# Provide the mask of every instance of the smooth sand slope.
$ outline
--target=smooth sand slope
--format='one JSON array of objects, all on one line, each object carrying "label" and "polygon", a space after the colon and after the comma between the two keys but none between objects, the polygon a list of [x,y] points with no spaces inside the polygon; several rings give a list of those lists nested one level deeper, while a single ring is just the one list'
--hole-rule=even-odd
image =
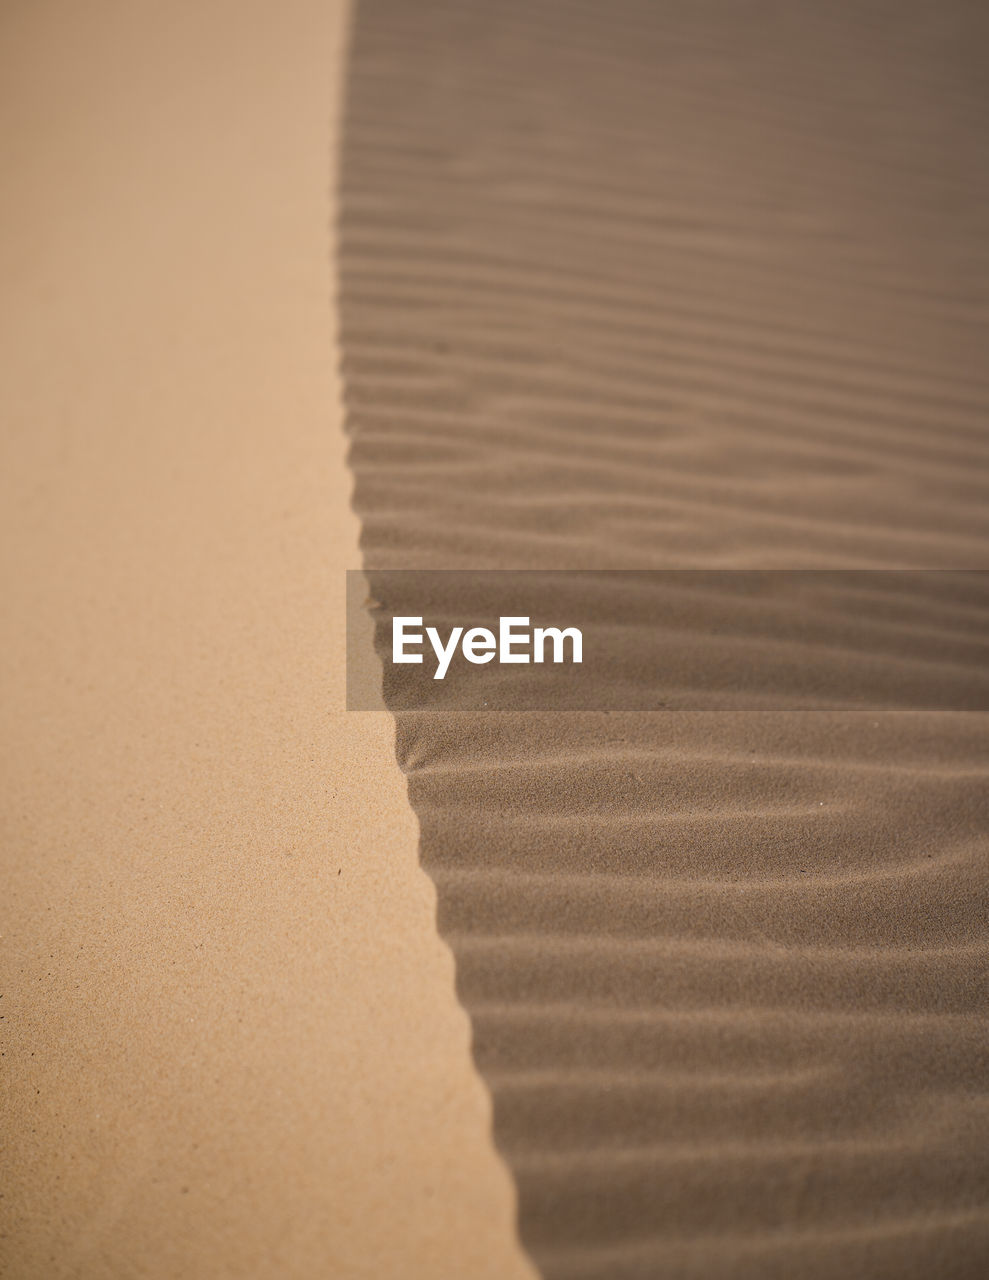
[{"label": "smooth sand slope", "polygon": [[[989,33],[984,8],[973,4],[485,3],[361,0],[352,50],[342,190],[342,323],[346,395],[365,561],[373,569],[730,567],[985,568],[989,557],[987,98],[982,56]],[[494,1094],[496,1137],[518,1181],[522,1240],[552,1280],[983,1277],[989,1264],[989,1063],[987,1044],[987,724],[984,715],[931,712],[400,716],[398,744],[474,1036],[474,1056]]]},{"label": "smooth sand slope", "polygon": [[4,208],[0,271],[5,377],[0,391],[3,702],[0,1013],[3,1175],[0,1203],[0,1273],[12,1280],[259,1277],[512,1277],[532,1274],[514,1239],[512,1187],[489,1139],[489,1102],[469,1062],[467,1019],[455,1002],[451,957],[435,935],[435,893],[416,863],[416,825],[394,757],[391,718],[343,713],[343,570],[358,560],[336,385],[331,263],[332,181],[346,14],[336,2],[109,4],[7,4],[0,25]]}]

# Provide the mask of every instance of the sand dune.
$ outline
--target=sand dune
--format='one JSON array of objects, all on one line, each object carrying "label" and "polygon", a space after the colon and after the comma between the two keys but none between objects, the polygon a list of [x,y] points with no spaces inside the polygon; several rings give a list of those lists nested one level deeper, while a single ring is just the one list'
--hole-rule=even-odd
[{"label": "sand dune", "polygon": [[959,5],[938,25],[923,6],[896,6],[896,44],[890,49],[882,7],[791,5],[778,21],[771,6],[625,4],[603,16],[590,5],[408,6],[370,0],[357,12],[343,209],[344,363],[366,541],[386,567],[826,566],[983,567],[987,532],[984,330],[988,289],[982,252],[986,177],[980,154],[985,111],[978,74],[965,52],[982,38],[981,13]]},{"label": "sand dune", "polygon": [[455,1001],[451,957],[434,932],[435,893],[416,860],[416,825],[394,757],[390,717],[348,715],[343,706],[345,569],[359,562],[333,357],[330,170],[345,56],[345,5],[309,0],[279,4],[210,0],[155,4],[41,2],[4,5],[0,18],[0,162],[3,166],[0,434],[0,776],[0,1272],[5,1280],[369,1280],[531,1276],[513,1230],[513,1187],[489,1140],[490,1103],[469,1060],[467,1019]]},{"label": "sand dune", "polygon": [[[987,177],[984,155],[989,106],[979,60],[988,21],[980,6],[903,4],[423,3],[363,0],[357,11],[345,136],[341,229],[343,367],[365,561],[369,569],[984,568],[989,550]],[[496,1138],[518,1181],[521,1237],[545,1276],[560,1280],[666,1277],[981,1277],[989,1259],[989,1066],[986,1041],[989,798],[985,717],[935,711],[634,713],[398,714],[398,753],[421,824],[421,858],[438,886],[440,928],[455,950],[460,996],[472,1018],[475,1057],[494,1095]],[[940,643],[951,612],[942,601],[903,625],[970,690],[984,661]],[[894,693],[912,678],[895,663],[883,673]],[[697,685],[712,651],[701,648],[691,677]]]}]

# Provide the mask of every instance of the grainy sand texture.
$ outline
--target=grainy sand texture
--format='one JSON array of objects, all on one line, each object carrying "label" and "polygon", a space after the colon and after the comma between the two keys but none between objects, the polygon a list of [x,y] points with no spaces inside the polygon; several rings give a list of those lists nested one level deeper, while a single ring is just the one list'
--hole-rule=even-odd
[{"label": "grainy sand texture", "polygon": [[394,756],[391,718],[343,712],[344,570],[359,564],[335,368],[332,258],[333,188],[346,14],[336,1],[127,3],[9,3],[0,16],[0,132],[4,194],[0,255],[4,372],[0,394],[3,705],[0,876],[1,1273],[8,1280],[301,1280],[532,1276],[513,1232],[513,1188],[490,1140],[490,1103],[470,1062],[467,1018],[455,1001],[451,956],[435,934],[435,892],[416,862],[416,825]]},{"label": "grainy sand texture", "polygon": [[[984,707],[989,525],[989,9],[967,0],[613,0],[250,0],[131,4],[9,3],[0,17],[0,316],[6,375],[0,388],[0,645],[2,649],[0,1275],[25,1280],[933,1280],[982,1280],[989,1272],[989,731]],[[481,712],[405,710],[385,679],[386,712],[344,711],[346,571],[362,567],[374,592],[393,570],[595,571],[585,585],[550,575],[538,602],[565,618],[571,592],[628,640],[627,700],[613,710]],[[847,596],[791,601],[785,651],[762,642],[734,570],[863,570]],[[608,570],[716,571],[720,576],[648,601],[678,632],[676,710],[645,712],[652,620],[631,577]],[[879,707],[793,712],[774,700],[803,683]],[[907,597],[889,571],[945,573]],[[737,678],[755,687],[761,710],[728,709]]]},{"label": "grainy sand texture", "polygon": [[[342,335],[348,424],[365,563],[370,570],[728,568],[986,569],[989,555],[989,314],[987,10],[979,4],[582,0],[361,0],[356,9],[345,122],[341,223]],[[517,1181],[521,1238],[546,1280],[977,1279],[989,1273],[989,806],[986,716],[938,711],[779,712],[398,715],[398,753],[421,825],[421,859],[438,887],[440,930],[453,949],[476,1060],[494,1097],[495,1138]],[[917,634],[950,630],[948,614],[932,608]]]}]

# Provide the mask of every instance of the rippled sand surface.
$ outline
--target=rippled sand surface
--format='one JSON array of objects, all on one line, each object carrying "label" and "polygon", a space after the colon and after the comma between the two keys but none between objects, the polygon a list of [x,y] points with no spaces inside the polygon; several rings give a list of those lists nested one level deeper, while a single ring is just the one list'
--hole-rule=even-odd
[{"label": "rippled sand surface", "polygon": [[[343,367],[365,561],[369,568],[984,568],[989,554],[989,371],[986,366],[989,99],[982,64],[989,22],[978,4],[565,3],[361,0],[356,13],[344,142],[341,231]],[[453,950],[478,1064],[495,1099],[495,1137],[517,1180],[522,1240],[546,1278],[628,1280],[650,1277],[981,1277],[989,1259],[989,1053],[987,1046],[987,727],[984,715],[933,711],[775,712],[398,715],[398,753],[421,824],[421,858],[438,887],[440,928]],[[936,609],[917,631],[946,625]]]}]

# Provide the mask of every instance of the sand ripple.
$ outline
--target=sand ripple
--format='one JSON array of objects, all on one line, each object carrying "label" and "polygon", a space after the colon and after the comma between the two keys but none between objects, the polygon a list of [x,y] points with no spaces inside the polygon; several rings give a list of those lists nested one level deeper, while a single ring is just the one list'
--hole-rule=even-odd
[{"label": "sand ripple", "polygon": [[[369,568],[985,568],[989,551],[987,96],[979,58],[989,23],[980,5],[727,3],[358,0],[343,177],[342,321],[355,499]],[[983,1277],[989,1257],[989,945],[987,739],[984,715],[926,711],[621,713],[398,716],[398,747],[474,1037],[475,1058],[495,1098],[495,1137],[517,1180],[522,1239],[548,1280]],[[947,599],[905,622],[911,641],[961,689],[984,678],[984,659],[962,637],[980,614]],[[864,630],[827,658],[838,663],[872,643]],[[894,689],[910,678],[906,662],[877,675]]]}]

